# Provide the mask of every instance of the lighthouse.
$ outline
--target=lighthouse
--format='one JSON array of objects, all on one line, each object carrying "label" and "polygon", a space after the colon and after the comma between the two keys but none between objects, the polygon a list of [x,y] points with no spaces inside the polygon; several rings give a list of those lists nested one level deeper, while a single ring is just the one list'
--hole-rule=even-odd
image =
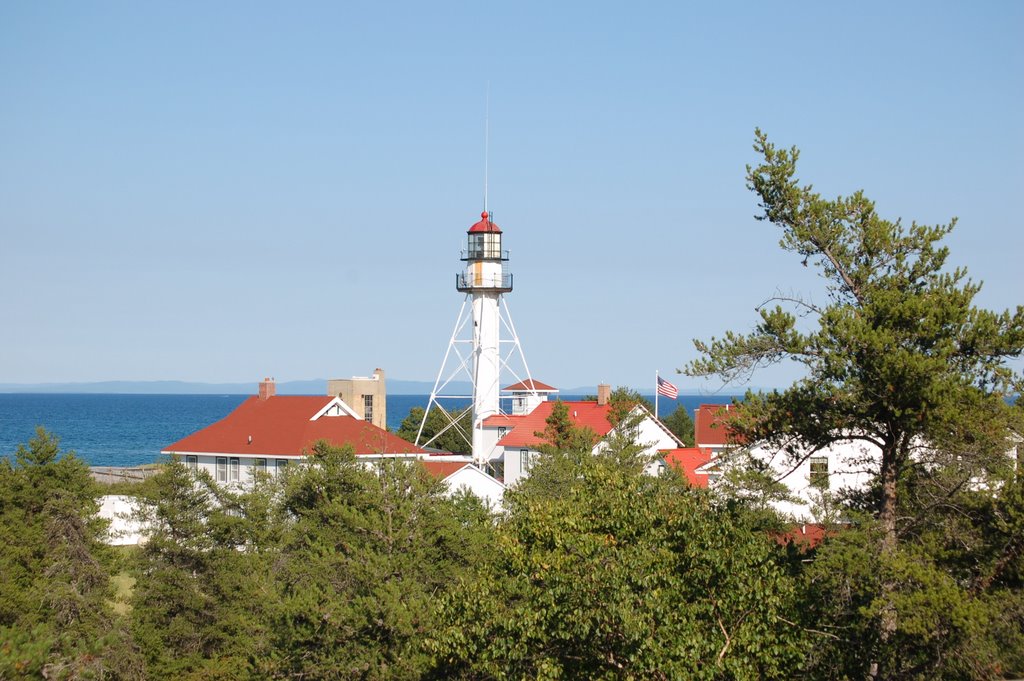
[{"label": "lighthouse", "polygon": [[[431,440],[423,438],[423,427],[432,408],[439,408],[448,417],[446,430],[452,429],[461,434],[472,454],[474,462],[483,469],[490,464],[494,443],[485,439],[483,426],[486,419],[501,413],[501,386],[503,381],[516,382],[532,387],[533,383],[504,296],[513,290],[513,277],[505,268],[510,256],[502,246],[502,231],[485,209],[479,220],[468,229],[466,247],[460,255],[465,267],[456,276],[456,290],[466,295],[417,437],[417,444],[430,447]],[[470,395],[448,388],[467,376],[472,386]],[[461,418],[471,412],[471,432],[465,432]]]},{"label": "lighthouse", "polygon": [[471,444],[474,460],[479,464],[486,462],[486,454],[483,450],[482,425],[485,419],[498,413],[500,385],[499,310],[500,296],[512,291],[512,274],[504,272],[504,264],[508,259],[508,253],[501,248],[502,231],[492,220],[488,211],[483,211],[480,221],[471,226],[468,232],[467,248],[461,259],[466,263],[464,272],[457,278],[456,289],[471,296],[473,327],[473,427]]}]

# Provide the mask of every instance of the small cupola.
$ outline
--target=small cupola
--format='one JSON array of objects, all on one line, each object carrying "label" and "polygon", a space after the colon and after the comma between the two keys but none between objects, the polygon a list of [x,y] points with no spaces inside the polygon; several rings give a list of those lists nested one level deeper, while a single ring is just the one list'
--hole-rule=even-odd
[{"label": "small cupola", "polygon": [[491,214],[485,211],[481,213],[481,220],[470,227],[468,231],[467,260],[487,259],[504,260],[507,256],[503,257],[501,249],[501,230],[491,219]]}]

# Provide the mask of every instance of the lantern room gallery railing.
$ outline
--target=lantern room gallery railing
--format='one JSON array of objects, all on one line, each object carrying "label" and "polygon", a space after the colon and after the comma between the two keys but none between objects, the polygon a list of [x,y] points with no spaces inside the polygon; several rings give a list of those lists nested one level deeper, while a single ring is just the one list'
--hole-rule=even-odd
[{"label": "lantern room gallery railing", "polygon": [[484,246],[480,248],[464,249],[460,251],[460,259],[464,261],[473,260],[494,260],[509,261],[509,251]]},{"label": "lantern room gallery railing", "polygon": [[456,287],[459,292],[467,293],[476,292],[490,292],[507,293],[513,291],[513,275],[509,273],[488,276],[484,275],[476,276],[463,273],[456,273]]}]

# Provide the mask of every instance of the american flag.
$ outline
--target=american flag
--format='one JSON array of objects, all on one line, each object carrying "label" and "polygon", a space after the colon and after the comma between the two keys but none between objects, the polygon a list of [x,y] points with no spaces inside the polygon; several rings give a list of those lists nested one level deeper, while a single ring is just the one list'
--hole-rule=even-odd
[{"label": "american flag", "polygon": [[676,399],[678,396],[678,391],[677,387],[659,376],[657,379],[657,393],[671,399]]}]

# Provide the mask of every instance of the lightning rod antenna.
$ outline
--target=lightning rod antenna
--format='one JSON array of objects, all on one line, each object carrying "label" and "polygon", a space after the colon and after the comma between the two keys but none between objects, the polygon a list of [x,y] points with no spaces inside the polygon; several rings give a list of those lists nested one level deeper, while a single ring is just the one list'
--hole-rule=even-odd
[{"label": "lightning rod antenna", "polygon": [[486,84],[485,107],[485,156],[484,189],[484,212],[487,212],[489,217],[488,206],[488,183],[489,161],[489,91],[490,85],[488,80]]}]

